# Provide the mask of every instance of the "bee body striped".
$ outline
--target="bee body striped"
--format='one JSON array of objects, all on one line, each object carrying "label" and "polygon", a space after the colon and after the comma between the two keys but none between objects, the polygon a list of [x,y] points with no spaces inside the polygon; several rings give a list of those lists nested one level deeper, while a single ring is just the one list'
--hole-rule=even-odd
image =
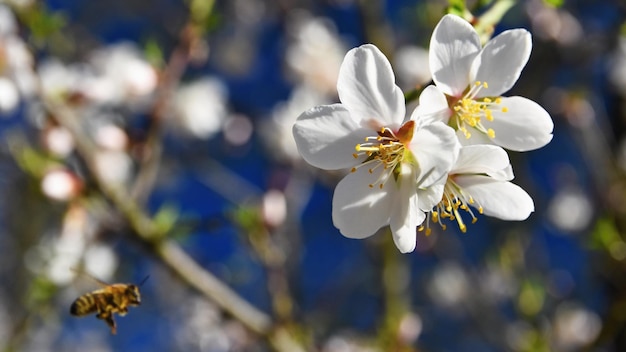
[{"label": "bee body striped", "polygon": [[111,330],[112,334],[116,334],[116,324],[114,318],[114,314],[118,314],[123,317],[128,311],[128,307],[133,306],[137,306],[141,304],[141,298],[138,286],[133,284],[113,284],[109,285],[95,279],[103,287],[99,289],[80,296],[74,301],[70,307],[70,314],[79,317],[95,313],[97,318],[105,321]]}]

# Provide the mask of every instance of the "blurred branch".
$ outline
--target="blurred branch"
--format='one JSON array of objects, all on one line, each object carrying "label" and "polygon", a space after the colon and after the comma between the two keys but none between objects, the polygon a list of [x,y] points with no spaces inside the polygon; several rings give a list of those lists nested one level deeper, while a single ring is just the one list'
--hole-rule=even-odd
[{"label": "blurred branch", "polygon": [[378,337],[381,341],[381,345],[387,351],[413,351],[414,349],[410,346],[412,341],[407,341],[402,338],[400,331],[402,320],[411,310],[411,301],[408,289],[410,280],[410,270],[406,257],[399,255],[398,250],[394,242],[391,231],[387,229],[383,237],[380,245],[382,252],[382,270],[381,274],[382,282],[384,304],[385,308],[383,320],[383,324],[379,329]]},{"label": "blurred branch", "polygon": [[153,186],[157,176],[161,158],[162,151],[161,134],[162,121],[167,111],[172,92],[177,86],[185,70],[189,63],[195,43],[201,39],[200,32],[189,22],[181,31],[179,44],[172,53],[166,66],[162,72],[160,81],[155,94],[154,105],[150,114],[150,123],[147,130],[147,137],[142,147],[140,164],[138,170],[134,183],[130,191],[133,199],[138,203],[142,204]]},{"label": "blurred branch", "polygon": [[134,184],[131,188],[131,196],[138,204],[142,204],[153,186],[157,176],[162,154],[161,132],[162,122],[168,110],[168,103],[174,90],[178,85],[182,76],[190,62],[200,56],[197,52],[202,52],[204,36],[213,14],[214,0],[190,0],[188,5],[190,13],[189,19],[182,29],[179,35],[179,43],[172,53],[167,64],[161,73],[160,81],[155,94],[154,104],[150,116],[150,123],[147,130],[147,137],[142,147],[141,158]]},{"label": "blurred branch", "polygon": [[358,3],[363,25],[363,30],[365,41],[376,45],[387,57],[391,62],[395,47],[394,38],[391,27],[386,21],[384,16],[384,2],[379,0],[374,1],[368,0],[360,0]]},{"label": "blurred branch", "polygon": [[498,0],[482,15],[473,23],[474,27],[479,35],[483,44],[487,42],[491,37],[494,31],[495,26],[499,23],[507,12],[516,4],[516,0]]},{"label": "blurred branch", "polygon": [[151,248],[160,260],[188,284],[215,302],[225,311],[231,315],[252,331],[266,337],[274,348],[279,351],[301,351],[304,349],[284,329],[276,326],[270,316],[253,306],[213,275],[200,266],[190,257],[173,241],[164,238],[165,234],[121,186],[108,183],[98,172],[95,163],[95,155],[98,149],[82,130],[78,121],[78,117],[73,111],[62,106],[47,104],[46,108],[53,115],[55,119],[69,131],[75,139],[77,149],[93,176],[96,186],[121,214],[129,224],[137,238]]}]

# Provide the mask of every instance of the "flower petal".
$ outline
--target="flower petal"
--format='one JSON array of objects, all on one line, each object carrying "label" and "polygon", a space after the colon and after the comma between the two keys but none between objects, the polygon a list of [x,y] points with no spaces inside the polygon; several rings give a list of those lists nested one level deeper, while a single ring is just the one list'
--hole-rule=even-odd
[{"label": "flower petal", "polygon": [[491,145],[495,143],[487,136],[487,135],[474,130],[470,130],[472,136],[469,138],[466,137],[463,131],[459,130],[456,130],[456,134],[459,141],[462,146],[478,145],[483,144]]},{"label": "flower petal", "polygon": [[429,57],[429,64],[435,84],[446,94],[457,97],[461,95],[468,86],[470,81],[470,70],[473,60],[479,53],[481,49],[481,43],[478,35],[472,26],[466,21],[460,17],[453,15],[445,15],[434,29],[430,42]]},{"label": "flower petal", "polygon": [[365,136],[372,135],[373,131],[361,128],[346,109],[340,104],[317,106],[300,115],[293,127],[293,134],[299,152],[305,160],[312,165],[321,169],[332,170],[351,167],[363,161],[364,156],[356,160],[353,156],[356,144],[360,143],[364,140]]},{"label": "flower petal", "polygon": [[376,46],[370,44],[366,44],[348,51],[340,68],[337,85],[338,95],[342,103],[363,126],[378,124],[375,128],[386,126],[393,128],[399,127],[403,120],[406,111],[404,96],[401,90],[395,83],[395,77],[389,62]]},{"label": "flower petal", "polygon": [[495,180],[502,181],[510,181],[514,179],[514,175],[513,170],[511,164],[510,164],[505,168],[496,172],[487,172],[488,176],[489,176]]},{"label": "flower petal", "polygon": [[494,120],[490,122],[485,120],[484,125],[491,128],[495,131],[495,138],[493,138],[493,143],[510,150],[523,152],[540,148],[549,143],[553,137],[552,133],[554,126],[553,122],[548,112],[535,102],[529,99],[521,97],[503,97],[501,106],[508,108],[507,112],[498,111],[493,111]]},{"label": "flower petal", "polygon": [[459,152],[460,146],[454,130],[441,122],[436,122],[431,124],[423,126],[417,126],[412,141],[410,145],[410,149],[417,160],[419,170],[418,179],[418,186],[422,188],[428,187],[446,178],[451,169],[456,161]]},{"label": "flower petal", "polygon": [[411,115],[410,120],[416,121],[419,124],[429,123],[435,121],[440,121],[447,124],[451,113],[446,97],[443,92],[434,85],[430,85],[423,90],[419,98],[419,105],[414,110]]},{"label": "flower petal", "polygon": [[475,205],[482,205],[484,215],[495,217],[504,220],[525,220],[534,210],[534,204],[532,198],[520,187],[510,182],[506,182],[496,181],[487,176],[460,176],[455,179],[456,183],[462,187],[464,192],[474,197]]},{"label": "flower petal", "polygon": [[487,82],[489,87],[481,89],[477,96],[478,98],[489,96],[500,96],[511,88],[518,79],[530,56],[532,48],[531,34],[524,29],[514,29],[505,31],[488,42],[474,61],[471,68],[470,83],[477,81]]},{"label": "flower petal", "polygon": [[411,252],[415,249],[417,226],[421,224],[425,218],[425,213],[419,209],[418,197],[415,185],[416,176],[413,168],[405,164],[402,171],[398,177],[396,197],[392,205],[393,208],[391,212],[390,226],[393,238],[396,245],[400,252],[405,253]]},{"label": "flower petal", "polygon": [[510,163],[506,151],[500,147],[492,145],[473,145],[460,148],[459,156],[450,174],[481,174],[498,173],[505,169]]},{"label": "flower petal", "polygon": [[427,212],[431,211],[434,207],[436,205],[442,200],[444,191],[445,181],[444,179],[443,182],[431,186],[426,188],[421,188],[417,190],[419,207],[422,211]]},{"label": "flower petal", "polygon": [[359,239],[365,238],[372,235],[383,226],[389,224],[392,202],[395,197],[395,183],[390,181],[381,190],[379,187],[369,188],[368,184],[376,183],[379,173],[370,174],[366,168],[359,168],[356,172],[350,173],[340,181],[336,187],[333,198],[332,211],[333,223],[345,237]]}]

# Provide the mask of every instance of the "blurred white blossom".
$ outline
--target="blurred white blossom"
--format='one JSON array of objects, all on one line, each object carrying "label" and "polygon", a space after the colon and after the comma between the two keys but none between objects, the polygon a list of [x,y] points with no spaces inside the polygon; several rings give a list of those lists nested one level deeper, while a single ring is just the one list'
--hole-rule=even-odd
[{"label": "blurred white blossom", "polygon": [[129,180],[133,165],[130,156],[124,152],[112,150],[103,150],[96,153],[95,158],[95,170],[107,183],[116,184],[122,184]]},{"label": "blurred white blossom", "polygon": [[591,222],[594,215],[593,206],[587,195],[579,187],[573,186],[567,186],[559,189],[550,201],[547,213],[551,222],[561,230],[559,233],[568,234],[575,232],[584,230]]},{"label": "blurred white blossom", "polygon": [[226,120],[223,129],[224,139],[232,145],[235,146],[239,146],[243,145],[249,141],[252,135],[254,127],[250,118],[242,114],[235,114]]},{"label": "blurred white blossom", "polygon": [[288,67],[298,77],[298,81],[311,86],[325,94],[334,95],[339,69],[347,49],[339,37],[337,30],[332,22],[325,18],[316,18],[304,13],[296,13],[291,19],[288,30],[291,32],[293,39],[288,48],[285,56]]},{"label": "blurred white blossom", "polygon": [[3,1],[16,7],[24,8],[27,7],[31,6],[37,0],[3,0]]},{"label": "blurred white blossom", "polygon": [[46,149],[50,152],[57,156],[61,157],[65,157],[69,155],[74,149],[75,144],[74,139],[71,134],[66,128],[59,126],[54,126],[48,128],[44,130],[43,135],[43,143]]},{"label": "blurred white blossom", "polygon": [[0,112],[9,112],[15,109],[19,104],[21,96],[29,97],[34,92],[35,86],[35,78],[33,70],[33,58],[25,43],[19,36],[15,17],[10,8],[0,3]]},{"label": "blurred white blossom", "polygon": [[84,271],[90,275],[101,280],[109,281],[113,276],[118,266],[118,259],[115,252],[111,246],[99,242],[96,242],[89,244],[84,253]]},{"label": "blurred white blossom", "polygon": [[5,112],[10,111],[16,108],[19,103],[20,99],[18,90],[14,83],[9,79],[4,77],[0,77],[0,112]]},{"label": "blurred white blossom", "polygon": [[96,127],[94,139],[97,144],[102,147],[109,150],[116,151],[124,151],[128,146],[129,142],[128,137],[124,131],[119,127],[110,123],[106,123]]},{"label": "blurred white blossom", "polygon": [[240,350],[242,349],[240,345],[244,344],[248,338],[242,329],[238,329],[223,320],[220,312],[215,305],[201,298],[191,298],[183,308],[184,318],[180,326],[177,330],[175,339],[179,350],[189,350],[213,352],[224,352]]},{"label": "blurred white blossom", "polygon": [[381,352],[380,350],[373,347],[371,342],[361,341],[357,338],[346,334],[344,335],[336,335],[329,338],[324,345],[321,352]]},{"label": "blurred white blossom", "polygon": [[616,48],[610,59],[610,65],[609,78],[612,83],[621,91],[623,95],[626,90],[626,36],[619,36]]},{"label": "blurred white blossom", "polygon": [[17,23],[14,15],[9,7],[1,3],[0,4],[0,36],[4,37],[11,34],[15,34],[17,30]]},{"label": "blurred white blossom", "polygon": [[579,42],[584,34],[582,26],[575,17],[562,7],[557,7],[551,6],[540,0],[532,0],[525,3],[526,10],[528,17],[531,21],[533,32],[540,37],[547,40],[553,40],[562,45],[570,45]]},{"label": "blurred white blossom", "polygon": [[262,218],[265,222],[267,224],[274,227],[279,226],[284,222],[287,216],[287,202],[284,193],[278,190],[270,190],[264,194],[262,201]]},{"label": "blurred white blossom", "polygon": [[83,96],[87,90],[86,82],[94,78],[94,71],[84,64],[71,64],[67,65],[55,58],[46,58],[39,63],[37,70],[40,82],[41,94],[44,99],[56,102],[62,102],[73,96]]},{"label": "blurred white blossom", "polygon": [[556,342],[556,350],[561,351],[577,351],[586,346],[594,340],[600,332],[602,324],[599,315],[581,305],[570,302],[564,302],[557,307],[554,318],[554,327]]},{"label": "blurred white blossom", "polygon": [[261,127],[260,133],[266,143],[269,147],[271,156],[278,159],[297,160],[301,160],[292,131],[293,125],[301,112],[313,106],[329,104],[333,101],[313,87],[305,85],[298,85],[293,90],[290,97],[287,101],[279,103],[273,108],[271,116]]},{"label": "blurred white blossom", "polygon": [[416,89],[416,87],[426,85],[431,79],[431,75],[429,65],[429,53],[427,49],[415,46],[406,46],[399,48],[395,54],[393,62],[397,74],[399,86],[404,90]]},{"label": "blurred white blossom", "polygon": [[430,296],[435,302],[445,307],[454,307],[462,303],[469,293],[470,285],[465,272],[457,263],[445,263],[435,269],[427,289]]},{"label": "blurred white blossom", "polygon": [[420,316],[412,312],[408,312],[401,318],[400,323],[398,329],[398,337],[404,344],[408,345],[412,345],[419,337],[422,332],[423,326],[422,320]]},{"label": "blurred white blossom", "polygon": [[144,98],[151,94],[155,89],[158,82],[157,72],[143,56],[135,44],[128,42],[123,42],[99,49],[93,52],[89,61],[96,73],[93,80],[89,82],[87,95],[96,101],[103,103],[118,104],[126,102],[130,100]]},{"label": "blurred white blossom", "polygon": [[[92,242],[95,236],[96,226],[95,219],[83,206],[76,204],[71,204],[63,219],[59,233],[52,237],[26,258],[27,266],[38,274],[44,274],[53,282],[58,285],[65,285],[75,278],[78,273],[72,269],[81,270],[81,261],[84,260],[84,272],[103,281],[110,281],[117,266],[117,256],[110,246],[96,242]],[[93,285],[92,279],[83,280],[88,285]]]},{"label": "blurred white blossom", "polygon": [[41,187],[44,194],[50,198],[61,201],[67,201],[75,197],[82,187],[81,181],[72,173],[63,169],[54,169],[45,174],[41,182]]},{"label": "blurred white blossom", "polygon": [[174,102],[174,123],[186,132],[198,138],[207,139],[219,132],[223,127],[228,114],[228,109],[226,104],[227,96],[226,87],[218,80],[210,77],[206,77],[195,81],[181,85],[175,93]]},{"label": "blurred white blossom", "polygon": [[527,322],[522,320],[518,320],[506,326],[505,336],[508,347],[513,351],[528,351],[532,350],[533,346],[533,339],[535,332],[531,324]]}]

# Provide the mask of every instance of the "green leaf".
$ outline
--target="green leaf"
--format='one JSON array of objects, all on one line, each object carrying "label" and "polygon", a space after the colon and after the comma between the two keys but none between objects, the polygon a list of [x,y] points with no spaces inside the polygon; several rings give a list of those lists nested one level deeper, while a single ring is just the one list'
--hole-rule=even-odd
[{"label": "green leaf", "polygon": [[537,280],[526,280],[522,285],[518,298],[518,308],[525,316],[534,316],[538,314],[543,307],[545,301],[546,291],[542,283]]},{"label": "green leaf", "polygon": [[234,210],[231,216],[235,224],[247,232],[251,233],[258,232],[259,228],[263,228],[263,222],[259,213],[258,209],[252,206],[241,206]]},{"label": "green leaf", "polygon": [[44,41],[50,36],[58,33],[67,23],[66,15],[61,12],[51,12],[43,5],[29,8],[29,9],[21,14],[21,18],[32,34],[35,41]]},{"label": "green leaf", "polygon": [[154,216],[153,220],[159,234],[165,235],[169,233],[174,227],[179,218],[180,214],[178,208],[170,204],[165,204],[160,208]]},{"label": "green leaf", "polygon": [[558,8],[562,7],[564,4],[564,0],[543,0],[543,1],[545,5],[553,7]]},{"label": "green leaf", "polygon": [[465,16],[467,10],[466,5],[464,0],[449,0],[449,5],[447,11],[448,14],[452,14],[457,15],[463,17]]},{"label": "green leaf", "polygon": [[144,48],[144,54],[147,61],[156,67],[162,67],[165,61],[164,58],[164,54],[162,49],[156,39],[152,38],[145,43]]}]

